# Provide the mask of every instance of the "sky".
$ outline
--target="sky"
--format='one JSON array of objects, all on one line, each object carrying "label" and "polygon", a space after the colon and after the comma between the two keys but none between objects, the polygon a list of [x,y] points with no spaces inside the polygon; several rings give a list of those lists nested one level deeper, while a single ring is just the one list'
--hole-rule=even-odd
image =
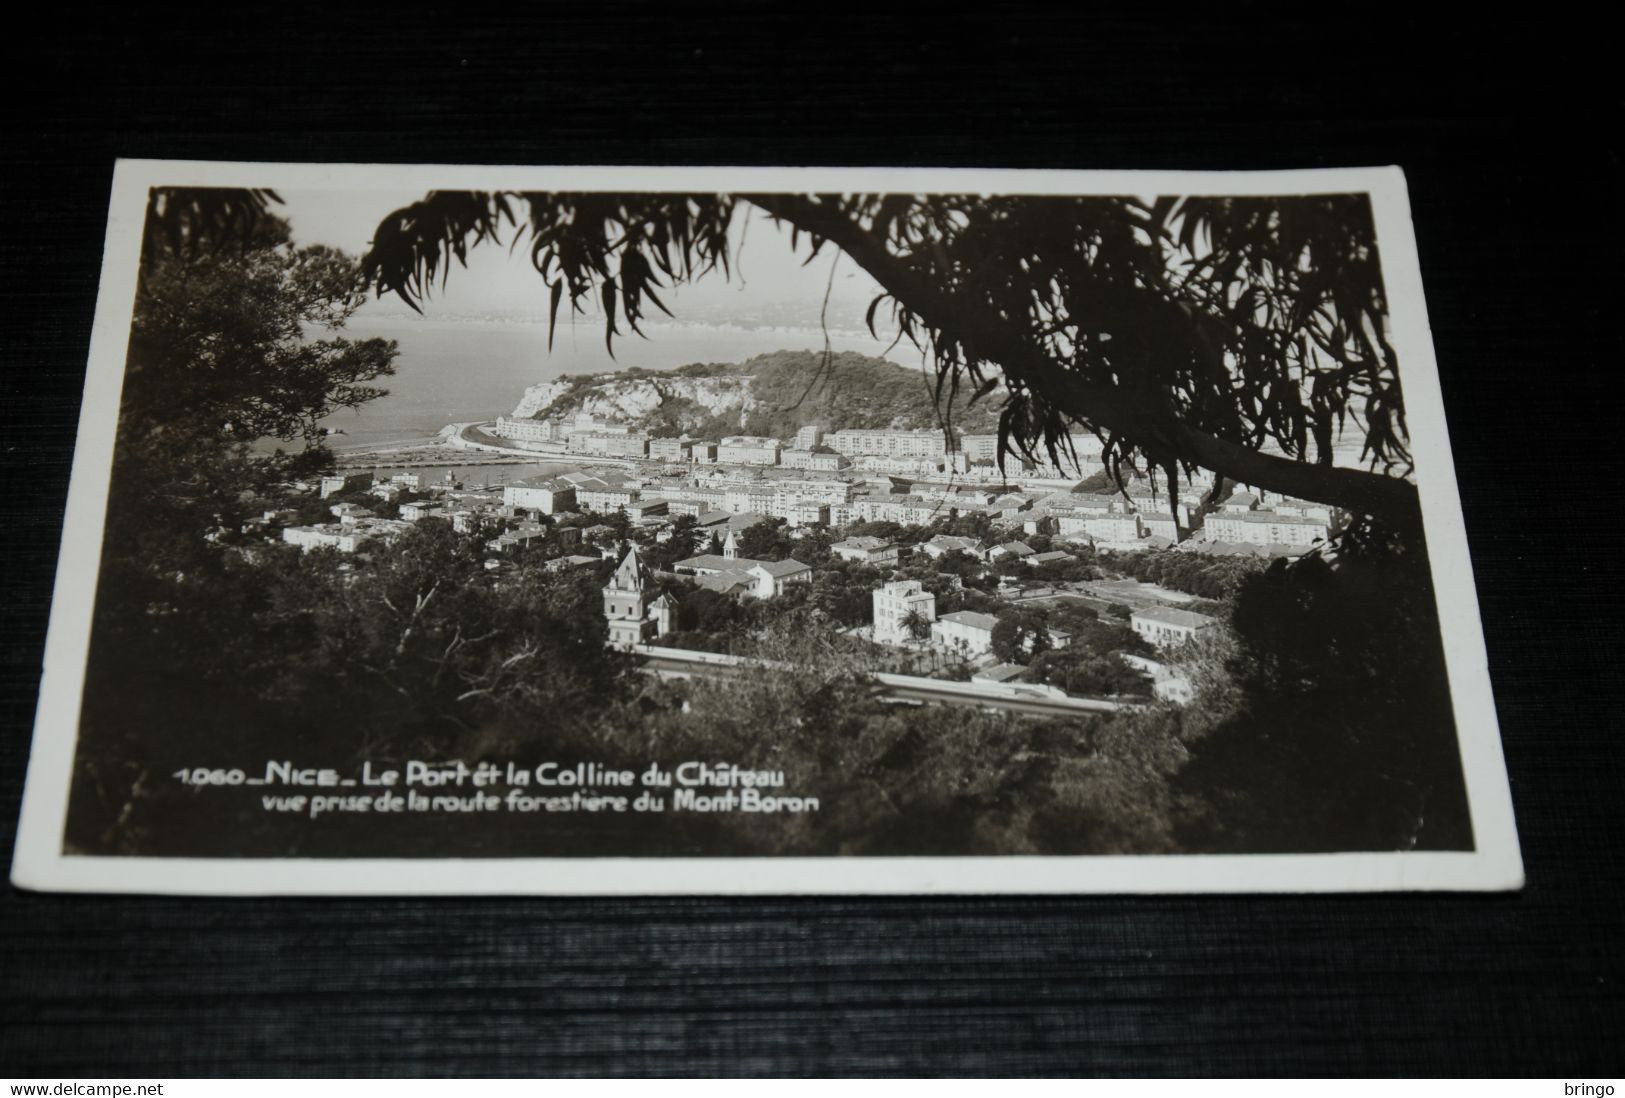
[{"label": "sky", "polygon": [[[731,280],[718,273],[660,295],[681,322],[686,307],[694,320],[713,319],[732,311],[748,312],[776,305],[799,304],[814,323],[829,286],[831,326],[856,326],[880,287],[850,259],[827,247],[812,264],[803,263],[811,251],[804,238],[798,251],[791,248],[789,233],[752,207],[737,213],[733,230],[736,265]],[[510,254],[511,234],[498,246],[490,242],[470,251],[468,269],[455,268],[443,290],[437,286],[425,313],[525,312],[546,315],[547,292],[523,245]],[[278,191],[285,203],[274,211],[287,218],[297,245],[327,244],[359,256],[367,250],[376,227],[387,214],[423,197],[422,191]],[[370,302],[365,311],[399,313],[406,309],[397,299]]]}]

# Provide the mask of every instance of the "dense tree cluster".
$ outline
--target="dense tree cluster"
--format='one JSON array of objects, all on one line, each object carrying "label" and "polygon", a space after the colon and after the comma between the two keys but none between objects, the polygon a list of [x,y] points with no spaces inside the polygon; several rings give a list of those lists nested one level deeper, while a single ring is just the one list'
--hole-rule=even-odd
[{"label": "dense tree cluster", "polygon": [[[104,573],[117,577],[107,589],[138,591],[145,600],[164,600],[164,577],[208,566],[199,556],[200,532],[235,528],[266,491],[287,477],[317,473],[331,461],[320,445],[320,419],[338,409],[357,406],[382,392],[369,383],[392,372],[396,348],[389,340],[348,340],[338,333],[365,296],[358,262],[330,248],[294,248],[285,222],[246,202],[219,198],[217,192],[155,190],[136,291],[123,386],[109,505]],[[300,444],[297,453],[266,455],[252,445],[265,438]]]},{"label": "dense tree cluster", "polygon": [[1184,841],[1205,849],[1468,849],[1472,841],[1443,651],[1437,626],[1433,588],[1424,557],[1410,552],[1371,554],[1349,548],[1333,563],[1315,556],[1294,564],[1279,562],[1241,584],[1231,621],[1237,642],[1224,667],[1241,703],[1221,720],[1179,778],[1179,786],[1204,806],[1183,829]]},{"label": "dense tree cluster", "polygon": [[1101,557],[1102,564],[1114,571],[1140,580],[1209,600],[1222,601],[1233,597],[1247,578],[1264,570],[1267,562],[1252,556],[1212,556],[1191,552],[1159,550],[1133,553],[1104,553]]}]

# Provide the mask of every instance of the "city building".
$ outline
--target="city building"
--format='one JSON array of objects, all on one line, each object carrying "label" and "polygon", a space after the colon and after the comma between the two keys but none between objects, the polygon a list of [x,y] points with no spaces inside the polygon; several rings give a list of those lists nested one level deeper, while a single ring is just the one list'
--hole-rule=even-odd
[{"label": "city building", "polygon": [[356,488],[366,488],[372,484],[373,478],[371,473],[351,473],[345,474],[323,476],[320,481],[320,498],[325,499],[336,493]]},{"label": "city building", "polygon": [[570,435],[566,450],[571,453],[602,456],[640,458],[646,456],[648,445],[648,435],[596,430],[588,432],[575,432]]},{"label": "city building", "polygon": [[736,535],[730,530],[722,548],[722,554],[704,554],[676,562],[673,566],[675,573],[693,575],[700,585],[719,592],[761,598],[769,598],[781,594],[790,584],[811,583],[813,573],[810,566],[792,559],[781,561],[764,561],[738,556]]},{"label": "city building", "polygon": [[516,529],[504,532],[487,543],[489,548],[499,552],[507,552],[545,543],[547,536],[547,529],[534,525],[527,525]]},{"label": "city building", "polygon": [[492,433],[499,437],[516,441],[539,442],[553,442],[559,440],[558,425],[551,421],[525,418],[517,419],[500,415],[492,429]]},{"label": "city building", "polygon": [[578,433],[593,433],[626,435],[633,433],[629,424],[597,419],[591,412],[581,411],[576,413],[570,425],[560,425],[559,432],[563,437]]},{"label": "city building", "polygon": [[597,487],[578,487],[576,493],[576,502],[581,509],[606,514],[621,510],[638,499],[638,491],[624,482],[620,483],[601,482]]},{"label": "city building", "polygon": [[900,557],[898,547],[879,538],[868,536],[857,536],[848,538],[831,546],[831,552],[845,560],[876,566],[895,565]]},{"label": "city building", "polygon": [[715,460],[719,464],[759,465],[777,465],[779,460],[780,444],[777,440],[758,436],[731,436],[721,439],[717,447]]},{"label": "city building", "polygon": [[865,473],[911,476],[929,475],[942,470],[943,457],[875,455],[859,455],[852,459],[853,465],[857,471]]},{"label": "city building", "polygon": [[972,538],[938,534],[921,545],[920,549],[928,556],[937,559],[951,552],[958,551],[975,556],[981,555],[978,541]]},{"label": "city building", "polygon": [[1308,547],[1328,537],[1328,525],[1320,519],[1255,510],[1230,511],[1227,504],[1226,512],[1208,515],[1204,520],[1203,537],[1211,541],[1224,541],[1258,545],[1279,545],[1291,547]]},{"label": "city building", "polygon": [[1178,525],[1174,514],[1163,511],[1141,511],[1138,515],[1143,532],[1147,536],[1161,537],[1173,541],[1178,541]]},{"label": "city building", "polygon": [[1024,560],[1035,555],[1035,549],[1023,542],[1015,541],[1001,544],[990,548],[987,552],[987,559],[991,562],[1007,559]]},{"label": "city building", "polygon": [[919,581],[908,580],[888,583],[872,592],[873,614],[873,639],[880,644],[903,645],[920,641],[910,628],[911,619],[925,623],[927,627],[936,620],[935,596],[924,590]]},{"label": "city building", "polygon": [[870,496],[858,497],[852,501],[852,512],[857,521],[870,522],[888,521],[906,525],[927,525],[939,517],[946,515],[948,509],[939,501],[926,500],[918,496],[906,495],[902,496]]},{"label": "city building", "polygon": [[772,512],[779,491],[770,484],[761,483],[730,487],[724,491],[721,509],[725,510],[733,514],[749,514],[766,515]]},{"label": "city building", "polygon": [[444,509],[441,503],[433,501],[424,500],[409,502],[402,504],[399,510],[399,516],[402,521],[411,522],[417,522],[424,518],[433,516],[437,517],[441,515]]},{"label": "city building", "polygon": [[757,598],[765,599],[783,594],[786,588],[792,584],[811,583],[813,572],[810,566],[792,558],[780,561],[756,561],[745,572],[753,580],[754,586],[748,593]]},{"label": "city building", "polygon": [[834,505],[847,502],[852,496],[852,485],[844,480],[817,478],[787,479],[776,482],[781,503],[793,503],[814,502]]},{"label": "city building", "polygon": [[1061,536],[1071,538],[1084,537],[1100,543],[1111,544],[1125,544],[1137,541],[1141,537],[1140,517],[1134,513],[1107,512],[1068,516],[1057,516],[1058,530]]},{"label": "city building", "polygon": [[1286,497],[1281,497],[1271,504],[1269,509],[1279,514],[1318,519],[1329,524],[1331,520],[1331,509],[1322,504]]},{"label": "city building", "polygon": [[959,611],[944,615],[931,626],[932,642],[937,647],[969,659],[979,658],[988,654],[991,650],[993,628],[998,622],[993,615],[971,611]]},{"label": "city building", "polygon": [[299,546],[302,551],[325,547],[344,553],[357,553],[370,542],[377,540],[388,541],[410,528],[411,524],[404,521],[366,517],[338,523],[309,526],[287,527],[282,530],[282,539],[287,543]]},{"label": "city building", "polygon": [[961,438],[960,450],[972,464],[996,464],[998,441],[997,435],[966,435]]},{"label": "city building", "polygon": [[1131,625],[1134,631],[1149,642],[1159,647],[1170,648],[1185,644],[1199,633],[1218,625],[1218,620],[1202,614],[1170,607],[1153,607],[1134,611],[1131,616]]},{"label": "city building", "polygon": [[774,517],[784,518],[789,526],[798,528],[815,525],[829,525],[830,508],[829,504],[811,503],[776,503],[770,514]]},{"label": "city building", "polygon": [[576,504],[576,484],[562,478],[533,477],[524,479],[505,486],[503,490],[503,502],[505,506],[536,511],[550,515],[572,510]]},{"label": "city building", "polygon": [[348,521],[353,522],[360,519],[375,517],[375,512],[357,504],[346,502],[330,505],[329,512],[342,523]]},{"label": "city building", "polygon": [[945,434],[941,429],[885,430],[842,429],[829,436],[827,444],[837,452],[851,456],[864,455],[906,458],[934,458],[939,460],[948,450]]},{"label": "city building", "polygon": [[810,449],[791,448],[781,451],[779,464],[786,468],[807,469],[812,468],[812,459],[816,456],[814,451]]},{"label": "city building", "polygon": [[653,438],[648,441],[648,458],[669,462],[686,462],[692,459],[692,441],[685,438]]},{"label": "city building", "polygon": [[668,513],[674,516],[687,515],[696,517],[709,508],[707,504],[697,499],[678,497],[666,497]]}]

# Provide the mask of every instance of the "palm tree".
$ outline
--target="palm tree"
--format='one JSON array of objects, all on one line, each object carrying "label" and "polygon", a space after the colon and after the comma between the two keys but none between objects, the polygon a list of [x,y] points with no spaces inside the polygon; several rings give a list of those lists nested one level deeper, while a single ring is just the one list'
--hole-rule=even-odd
[{"label": "palm tree", "polygon": [[929,638],[931,621],[916,608],[909,610],[902,620],[901,624],[904,630],[915,639],[923,641]]}]

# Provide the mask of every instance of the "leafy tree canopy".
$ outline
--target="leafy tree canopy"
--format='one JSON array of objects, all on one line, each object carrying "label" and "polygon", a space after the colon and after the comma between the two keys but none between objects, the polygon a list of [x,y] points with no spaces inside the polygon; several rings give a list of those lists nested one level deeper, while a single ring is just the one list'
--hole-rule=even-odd
[{"label": "leafy tree canopy", "polygon": [[[225,200],[212,191],[156,190],[153,194],[137,292],[120,423],[138,430],[191,430],[245,443],[264,437],[314,440],[320,436],[319,420],[341,408],[354,407],[383,393],[366,383],[392,371],[394,343],[383,340],[352,341],[333,335],[364,300],[365,286],[357,260],[325,246],[294,248],[285,220]],[[218,219],[235,229],[228,234]]]},{"label": "leafy tree canopy", "polygon": [[1053,647],[1043,616],[1026,609],[1012,609],[1002,612],[992,630],[991,651],[1002,662],[1023,664]]},{"label": "leafy tree canopy", "polygon": [[217,521],[229,526],[245,497],[288,475],[313,472],[331,461],[320,445],[287,459],[272,459],[250,448],[260,438],[318,441],[320,419],[339,408],[356,406],[382,392],[367,383],[391,372],[396,349],[391,340],[347,340],[334,334],[364,299],[361,267],[355,259],[325,247],[295,248],[285,222],[267,212],[273,193],[155,188],[150,197],[122,394],[106,555],[115,572],[126,567],[136,573],[195,571],[201,533]]}]

